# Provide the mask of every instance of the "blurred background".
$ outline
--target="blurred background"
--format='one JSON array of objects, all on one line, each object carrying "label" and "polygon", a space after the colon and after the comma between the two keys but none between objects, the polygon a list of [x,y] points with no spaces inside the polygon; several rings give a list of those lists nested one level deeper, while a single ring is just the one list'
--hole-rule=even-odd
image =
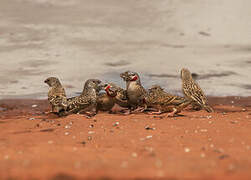
[{"label": "blurred background", "polygon": [[42,82],[49,76],[59,77],[65,87],[68,97],[82,91],[85,80],[92,78],[98,78],[106,82],[111,81],[125,87],[118,74],[129,69],[140,73],[143,85],[147,88],[154,84],[162,85],[167,91],[177,94],[181,94],[180,68],[184,67],[189,68],[196,76],[197,80],[208,95],[217,96],[239,95],[244,96],[249,96],[251,87],[251,23],[251,0],[153,0],[50,0],[0,0],[0,98],[43,98],[47,97],[48,87]]}]

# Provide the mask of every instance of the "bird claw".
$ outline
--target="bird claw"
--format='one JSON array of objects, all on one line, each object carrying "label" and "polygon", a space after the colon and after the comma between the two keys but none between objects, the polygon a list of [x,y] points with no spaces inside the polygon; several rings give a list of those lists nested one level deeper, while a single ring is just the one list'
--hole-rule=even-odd
[{"label": "bird claw", "polygon": [[131,114],[130,110],[128,109],[126,110],[121,110],[120,113],[124,115],[128,115]]},{"label": "bird claw", "polygon": [[47,111],[49,112],[44,112],[45,115],[48,115],[54,112],[50,111]]},{"label": "bird claw", "polygon": [[95,116],[97,113],[95,112],[82,111],[82,112],[77,113],[80,114],[85,117],[89,119]]},{"label": "bird claw", "polygon": [[144,112],[146,109],[145,107],[138,107],[138,108],[132,111],[132,113]]},{"label": "bird claw", "polygon": [[168,113],[167,116],[168,117],[174,117],[175,115],[175,113],[171,112],[172,113]]},{"label": "bird claw", "polygon": [[96,114],[91,114],[85,113],[87,114],[82,114],[83,116],[89,119],[94,117]]},{"label": "bird claw", "polygon": [[159,115],[163,113],[159,110],[159,111],[148,112],[148,114],[153,115]]},{"label": "bird claw", "polygon": [[90,116],[88,115],[83,114],[81,115],[88,119],[90,119],[94,116]]}]

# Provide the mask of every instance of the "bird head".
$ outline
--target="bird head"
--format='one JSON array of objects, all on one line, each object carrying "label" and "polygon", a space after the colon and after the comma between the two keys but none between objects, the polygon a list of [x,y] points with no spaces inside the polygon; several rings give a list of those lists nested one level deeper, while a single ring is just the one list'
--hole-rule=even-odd
[{"label": "bird head", "polygon": [[100,80],[96,79],[89,79],[85,82],[84,89],[88,90],[86,89],[94,89],[98,91],[102,89],[103,87],[103,85]]},{"label": "bird head", "polygon": [[181,71],[181,79],[183,80],[187,80],[192,79],[192,76],[189,70],[185,68],[182,68]]},{"label": "bird head", "polygon": [[54,77],[50,77],[48,78],[43,82],[49,85],[51,87],[52,87],[56,86],[61,85],[61,84],[58,78]]},{"label": "bird head", "polygon": [[140,82],[140,78],[138,74],[138,73],[130,71],[126,71],[126,72],[120,74],[120,76],[123,80],[127,82],[130,81],[135,81]]},{"label": "bird head", "polygon": [[115,97],[117,95],[118,89],[112,85],[108,83],[104,84],[104,89],[106,92],[108,96]]}]

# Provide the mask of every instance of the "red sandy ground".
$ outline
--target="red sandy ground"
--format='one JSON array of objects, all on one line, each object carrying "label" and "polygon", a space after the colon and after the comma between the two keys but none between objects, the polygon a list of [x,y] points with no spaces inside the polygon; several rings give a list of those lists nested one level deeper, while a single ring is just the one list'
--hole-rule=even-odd
[{"label": "red sandy ground", "polygon": [[[251,179],[251,97],[244,98],[236,97],[229,97],[225,98],[210,98],[210,103],[214,106],[215,112],[210,114],[202,110],[197,112],[188,110],[182,112],[183,116],[171,118],[164,115],[156,116],[144,114],[120,115],[116,114],[100,113],[94,118],[88,119],[80,115],[72,115],[62,118],[42,113],[49,110],[47,102],[43,100],[0,100],[0,123],[0,180],[6,179],[10,180],[25,179],[36,180],[40,179],[61,180],[90,179],[163,179],[175,180],[182,179],[216,179],[223,180],[240,179]],[[32,108],[33,103],[38,106]]]}]

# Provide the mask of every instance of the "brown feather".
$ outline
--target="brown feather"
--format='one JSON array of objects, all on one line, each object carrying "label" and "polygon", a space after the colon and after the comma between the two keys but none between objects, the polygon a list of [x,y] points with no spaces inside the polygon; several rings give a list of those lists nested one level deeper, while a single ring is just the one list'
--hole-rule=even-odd
[{"label": "brown feather", "polygon": [[187,98],[195,102],[207,111],[209,112],[213,112],[213,109],[208,105],[206,96],[201,88],[198,84],[198,83],[194,81],[190,72],[188,69],[183,68],[181,71],[182,87],[183,92],[186,97]]}]

